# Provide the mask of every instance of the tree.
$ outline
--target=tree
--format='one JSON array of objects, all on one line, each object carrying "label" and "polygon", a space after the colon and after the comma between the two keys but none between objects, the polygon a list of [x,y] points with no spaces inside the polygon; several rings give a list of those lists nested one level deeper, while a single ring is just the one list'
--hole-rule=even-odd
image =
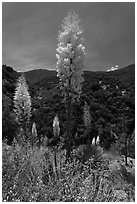
[{"label": "tree", "polygon": [[11,114],[12,112],[12,100],[7,96],[3,93],[2,100],[2,138],[3,140],[7,139],[8,144],[11,144],[16,131],[16,123],[15,123],[13,114]]},{"label": "tree", "polygon": [[[125,163],[126,167],[128,165],[127,160],[127,158],[130,154],[131,150],[129,149],[130,147],[130,143],[131,145],[132,140],[134,140],[134,136],[133,132],[132,134],[128,131],[128,127],[130,127],[131,130],[131,126],[132,120],[130,120],[123,114],[122,113],[121,122],[121,128],[122,132],[121,133],[121,138],[120,136],[119,141],[121,148],[122,152],[124,153],[125,159]],[[133,145],[132,147],[133,149]],[[132,148],[132,152],[133,150]]]},{"label": "tree", "polygon": [[[14,98],[14,110],[15,120],[19,126],[19,128],[24,135],[26,137],[28,136],[28,133],[27,133],[30,120],[31,112],[31,98],[29,93],[28,88],[24,75],[21,75],[18,80],[16,87]],[[21,139],[20,137],[19,140]],[[26,139],[28,138],[24,138]]]},{"label": "tree", "polygon": [[84,113],[83,120],[84,118],[84,124],[86,128],[86,133],[88,136],[88,142],[90,142],[90,137],[91,123],[91,119],[90,108],[86,101],[85,102],[83,111]]},{"label": "tree", "polygon": [[83,67],[84,69],[85,53],[85,47],[81,44],[83,44],[83,38],[82,36],[83,30],[81,29],[80,22],[78,15],[73,11],[71,10],[64,19],[60,33],[59,31],[58,39],[59,43],[57,46],[57,55],[56,53],[57,61],[57,75],[60,79],[60,86],[63,94],[67,102],[67,129],[66,133],[67,141],[67,154],[69,157],[71,149],[71,135],[70,130],[71,110],[71,106],[72,100],[75,100],[80,95],[81,91],[81,84],[83,80],[82,73]]}]

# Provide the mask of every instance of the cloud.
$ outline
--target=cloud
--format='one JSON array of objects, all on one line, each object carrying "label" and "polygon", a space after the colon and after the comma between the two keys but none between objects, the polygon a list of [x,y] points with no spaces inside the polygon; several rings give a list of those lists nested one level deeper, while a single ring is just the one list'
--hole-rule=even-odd
[{"label": "cloud", "polygon": [[84,30],[85,44],[87,56],[86,63],[86,69],[93,70],[107,70],[105,69],[111,67],[116,63],[118,63],[120,67],[134,62],[135,49],[134,51],[135,43],[135,14],[134,3],[105,3],[79,2],[75,3],[65,2],[43,2],[45,3],[31,2],[16,3],[10,2],[4,2],[3,5],[2,19],[3,23],[2,25],[3,41],[3,63],[11,65],[17,70],[23,70],[39,68],[48,68],[55,69],[56,63],[56,56],[55,58],[57,43],[57,36],[63,19],[69,10],[72,8],[79,14]]}]

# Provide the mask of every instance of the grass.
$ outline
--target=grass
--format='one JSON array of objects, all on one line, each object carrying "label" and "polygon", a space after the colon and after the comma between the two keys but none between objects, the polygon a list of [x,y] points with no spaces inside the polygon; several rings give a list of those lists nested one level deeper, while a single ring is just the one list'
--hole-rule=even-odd
[{"label": "grass", "polygon": [[41,147],[40,149],[37,147],[31,148],[29,144],[26,144],[26,146],[22,147],[16,143],[9,147],[5,144],[3,144],[3,156],[2,154],[3,161],[2,165],[3,169],[2,176],[2,189],[3,201],[12,202],[20,201],[23,202],[84,202],[110,202],[121,201],[125,202],[130,201],[134,201],[134,186],[128,183],[125,178],[122,167],[121,166],[119,171],[119,166],[112,162],[107,158],[103,156],[104,152],[102,148],[97,146],[80,146],[77,148],[73,149],[71,160],[66,161],[66,154],[65,150],[59,150],[47,147]]}]

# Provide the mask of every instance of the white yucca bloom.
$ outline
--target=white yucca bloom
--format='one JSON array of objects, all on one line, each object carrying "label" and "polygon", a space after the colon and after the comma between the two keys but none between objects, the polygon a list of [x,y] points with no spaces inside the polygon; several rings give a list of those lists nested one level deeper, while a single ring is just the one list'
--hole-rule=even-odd
[{"label": "white yucca bloom", "polygon": [[96,144],[99,145],[100,141],[99,136],[98,134],[96,141]]},{"label": "white yucca bloom", "polygon": [[95,145],[95,136],[92,141],[92,145]]},{"label": "white yucca bloom", "polygon": [[88,128],[91,126],[91,119],[90,108],[86,101],[85,100],[84,108],[83,112],[84,110],[84,116],[83,120],[84,118],[84,123],[87,129]]},{"label": "white yucca bloom", "polygon": [[28,124],[30,120],[31,112],[31,98],[28,91],[28,88],[24,75],[21,75],[18,80],[16,87],[14,98],[14,107],[15,119],[16,121],[19,125]]},{"label": "white yucca bloom", "polygon": [[37,137],[37,133],[36,124],[37,123],[33,122],[32,129],[32,134],[36,139]]},{"label": "white yucca bloom", "polygon": [[[82,45],[83,41],[82,35],[83,31],[79,25],[80,21],[77,14],[73,11],[70,11],[66,17],[65,18],[62,25],[62,29],[59,33],[58,38],[59,43],[58,45],[57,52],[56,56],[58,61],[56,66],[57,68],[57,76],[59,77],[63,87],[64,87],[64,83],[68,89],[70,89],[69,85],[73,91],[74,92],[80,94],[81,90],[81,84],[83,80],[82,75],[82,71],[84,67],[85,57],[85,47]],[[67,88],[63,89],[66,90],[66,89]],[[70,81],[69,83],[67,82]],[[65,90],[64,93],[65,95]]]},{"label": "white yucca bloom", "polygon": [[32,144],[32,148],[33,148],[35,141],[36,143],[37,137],[37,133],[36,124],[37,123],[33,122],[32,129],[32,139],[31,137]]},{"label": "white yucca bloom", "polygon": [[53,132],[54,136],[59,136],[60,133],[59,120],[58,116],[55,116],[53,123]]}]

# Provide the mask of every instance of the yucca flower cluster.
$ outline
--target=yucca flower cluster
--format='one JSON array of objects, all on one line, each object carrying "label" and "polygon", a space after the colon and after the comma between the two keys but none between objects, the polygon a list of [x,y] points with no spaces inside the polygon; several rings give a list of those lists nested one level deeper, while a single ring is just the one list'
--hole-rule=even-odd
[{"label": "yucca flower cluster", "polygon": [[15,92],[14,99],[14,108],[15,118],[18,124],[20,125],[25,121],[27,123],[29,123],[31,114],[31,98],[29,93],[27,84],[24,76],[22,75],[21,75],[18,80]]},{"label": "yucca flower cluster", "polygon": [[100,141],[99,134],[95,140],[95,136],[92,141],[92,145],[99,145]]},{"label": "yucca flower cluster", "polygon": [[32,129],[32,148],[37,138],[37,131],[36,124],[37,123],[33,122]]},{"label": "yucca flower cluster", "polygon": [[53,123],[53,132],[54,136],[59,136],[60,133],[59,120],[58,116],[55,116]]},{"label": "yucca flower cluster", "polygon": [[32,126],[32,134],[36,137],[37,137],[37,133],[36,124],[35,121]]},{"label": "yucca flower cluster", "polygon": [[28,130],[30,121],[31,113],[31,98],[29,93],[28,88],[24,75],[21,75],[18,80],[16,87],[14,98],[14,111],[15,121],[17,122],[18,126],[19,133],[18,134],[18,140],[23,144],[26,139],[27,139],[29,134]]},{"label": "yucca flower cluster", "polygon": [[60,79],[62,87],[62,89],[66,91],[67,88],[69,88],[71,93],[74,91],[76,93],[80,93],[81,89],[81,83],[83,80],[82,75],[82,71],[84,67],[85,57],[85,47],[81,44],[83,44],[83,39],[82,35],[83,31],[80,26],[79,23],[80,21],[77,14],[73,11],[70,11],[66,17],[65,18],[62,25],[62,29],[59,33],[58,38],[59,43],[57,46],[57,52],[56,56],[58,61],[57,62],[57,75]]},{"label": "yucca flower cluster", "polygon": [[80,25],[80,21],[77,14],[73,11],[71,10],[66,17],[65,17],[63,22],[61,31],[59,32],[58,39],[59,42],[57,46],[57,55],[56,53],[57,61],[57,66],[56,64],[57,71],[57,75],[60,79],[60,87],[64,96],[64,98],[67,102],[67,122],[66,133],[67,141],[66,139],[67,145],[67,153],[68,157],[70,156],[71,148],[71,144],[72,140],[71,135],[71,130],[70,126],[71,126],[70,122],[71,118],[71,105],[72,101],[79,99],[81,92],[82,85],[81,84],[83,80],[82,73],[83,67],[84,69],[85,59],[85,48],[83,45],[83,36],[82,38],[83,31]]}]

